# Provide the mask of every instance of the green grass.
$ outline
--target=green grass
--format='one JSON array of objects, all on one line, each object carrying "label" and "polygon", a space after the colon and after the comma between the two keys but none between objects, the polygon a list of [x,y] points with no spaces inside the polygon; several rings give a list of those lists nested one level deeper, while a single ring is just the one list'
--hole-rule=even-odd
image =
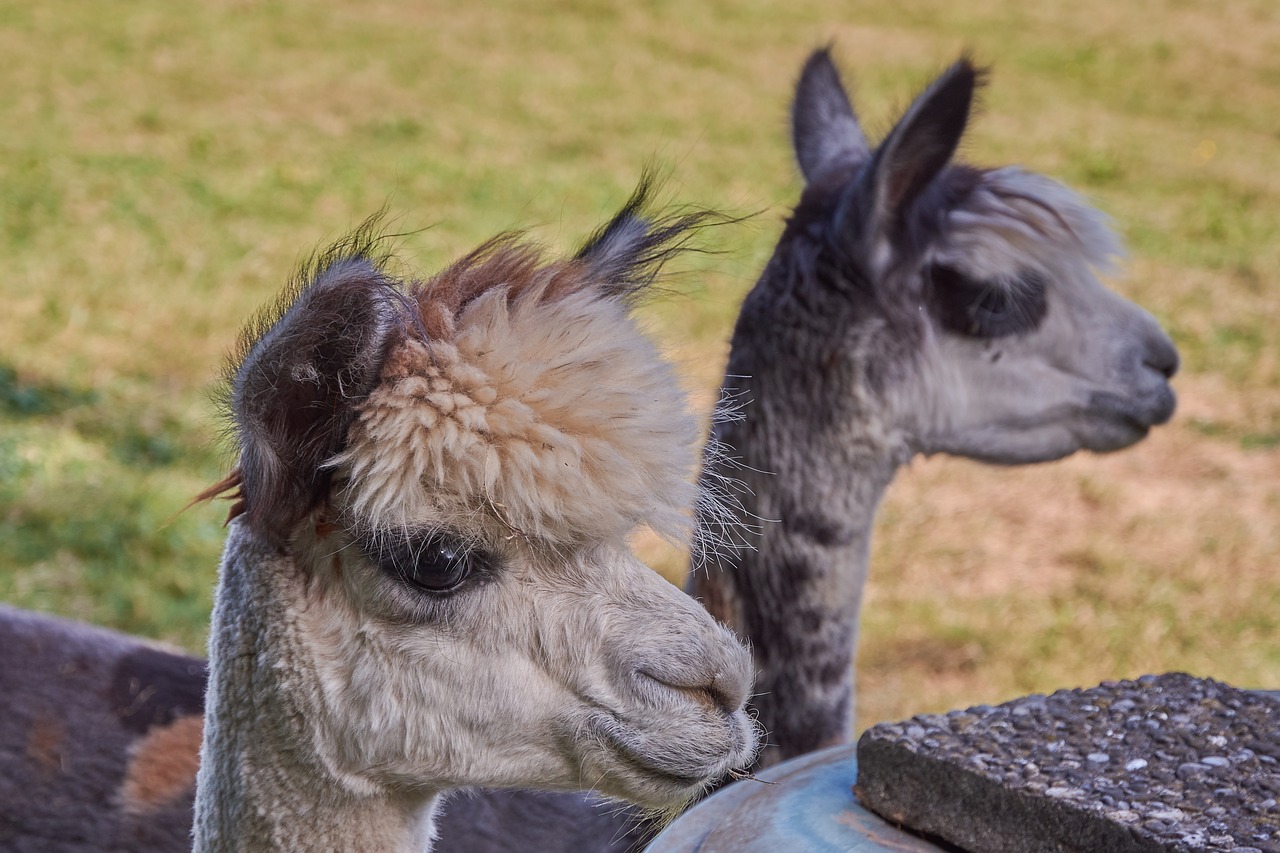
[{"label": "green grass", "polygon": [[[890,495],[879,530],[861,665],[863,721],[1157,669],[1187,668],[1243,683],[1279,686],[1280,358],[1280,12],[1270,0],[1023,3],[1005,0],[820,3],[439,3],[47,2],[0,2],[0,575],[0,599],[201,647],[221,536],[221,507],[181,508],[226,465],[209,394],[239,325],[285,282],[298,258],[387,203],[409,236],[400,249],[406,263],[432,270],[499,230],[524,226],[553,247],[569,248],[623,201],[647,162],[666,168],[671,199],[756,217],[710,234],[712,253],[690,259],[675,280],[680,294],[652,308],[652,325],[682,362],[700,399],[710,401],[737,304],[761,267],[798,192],[786,128],[789,88],[809,48],[833,41],[873,135],[931,74],[967,48],[994,71],[965,153],[978,164],[1020,163],[1072,183],[1113,216],[1132,249],[1127,277],[1116,284],[1169,327],[1185,356],[1179,421],[1130,453],[1015,472],[933,461],[905,473]],[[679,558],[655,554],[669,575]]]}]

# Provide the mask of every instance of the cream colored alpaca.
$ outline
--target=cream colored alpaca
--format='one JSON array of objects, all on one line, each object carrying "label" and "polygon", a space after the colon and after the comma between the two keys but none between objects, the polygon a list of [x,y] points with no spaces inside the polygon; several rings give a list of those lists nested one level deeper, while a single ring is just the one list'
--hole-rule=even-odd
[{"label": "cream colored alpaca", "polygon": [[754,731],[742,709],[751,681],[748,653],[693,602],[631,555],[624,540],[641,523],[676,538],[689,534],[697,428],[670,370],[636,328],[629,307],[696,218],[650,223],[640,217],[642,192],[573,259],[546,264],[529,248],[500,237],[432,279],[401,287],[380,269],[368,236],[358,236],[314,262],[284,310],[251,333],[232,381],[232,408],[242,456],[228,487],[240,486],[215,601],[210,646],[210,678],[195,810],[195,850],[421,850],[430,846],[433,809],[443,792],[463,786],[591,789],[657,809],[678,805],[754,755]]}]

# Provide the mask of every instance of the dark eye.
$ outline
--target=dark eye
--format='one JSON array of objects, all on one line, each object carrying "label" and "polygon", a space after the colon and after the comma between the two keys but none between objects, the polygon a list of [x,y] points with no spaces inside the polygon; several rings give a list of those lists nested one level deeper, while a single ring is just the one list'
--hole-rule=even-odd
[{"label": "dark eye", "polygon": [[487,568],[493,563],[487,553],[453,536],[437,533],[427,535],[402,537],[391,533],[376,537],[376,543],[366,549],[385,571],[410,586],[431,593],[446,593],[456,589],[478,570]]},{"label": "dark eye", "polygon": [[968,337],[993,338],[1028,332],[1037,327],[1047,311],[1046,282],[1039,274],[1028,272],[1012,282],[995,282],[976,280],[949,266],[935,265],[929,271],[932,287],[932,304],[939,321],[951,332]]}]

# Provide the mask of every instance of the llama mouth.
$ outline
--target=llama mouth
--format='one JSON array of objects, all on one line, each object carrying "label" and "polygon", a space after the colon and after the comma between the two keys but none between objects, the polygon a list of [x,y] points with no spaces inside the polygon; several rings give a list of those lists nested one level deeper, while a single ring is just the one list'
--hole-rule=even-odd
[{"label": "llama mouth", "polygon": [[1166,423],[1172,416],[1176,407],[1176,396],[1171,386],[1163,384],[1151,393],[1140,395],[1124,395],[1111,392],[1097,392],[1090,396],[1089,409],[1092,414],[1136,434],[1135,441],[1145,437],[1151,428]]}]

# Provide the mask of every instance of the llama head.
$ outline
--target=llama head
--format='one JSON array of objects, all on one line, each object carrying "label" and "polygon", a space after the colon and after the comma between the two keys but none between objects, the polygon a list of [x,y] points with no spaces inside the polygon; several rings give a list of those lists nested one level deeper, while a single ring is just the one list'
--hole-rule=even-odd
[{"label": "llama head", "polygon": [[1168,381],[1179,361],[1171,341],[1145,311],[1105,288],[1096,277],[1121,250],[1102,215],[1056,181],[1016,168],[980,169],[953,162],[982,74],[963,58],[918,97],[877,148],[869,146],[826,50],[812,55],[799,80],[793,111],[794,144],[807,186],[774,258],[774,272],[837,291],[851,316],[843,351],[857,362],[853,384],[866,401],[861,412],[884,412],[883,436],[900,454],[946,452],[1005,464],[1055,459],[1081,449],[1108,451],[1130,445],[1170,417],[1176,402]]},{"label": "llama head", "polygon": [[643,190],[571,259],[547,263],[512,236],[496,239],[429,280],[400,285],[383,270],[366,236],[346,242],[311,264],[285,305],[250,335],[232,382],[232,407],[241,448],[238,535],[276,554],[269,578],[293,656],[276,664],[278,689],[305,724],[309,748],[331,776],[355,791],[433,791],[455,786],[590,788],[656,808],[679,803],[753,755],[756,736],[742,708],[751,682],[749,656],[732,635],[630,553],[625,540],[642,523],[677,538],[689,532],[697,428],[670,368],[638,330],[631,309],[661,263],[679,247],[699,217],[645,218]]}]

